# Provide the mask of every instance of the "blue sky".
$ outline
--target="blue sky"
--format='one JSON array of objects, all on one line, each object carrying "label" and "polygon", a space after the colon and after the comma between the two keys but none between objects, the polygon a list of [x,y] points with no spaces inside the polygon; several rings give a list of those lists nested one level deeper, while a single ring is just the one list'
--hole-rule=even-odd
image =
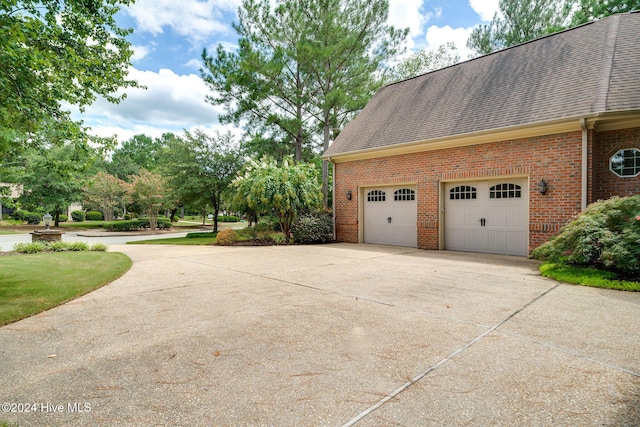
[{"label": "blue sky", "polygon": [[[222,127],[217,118],[223,107],[208,105],[205,100],[208,90],[200,78],[201,56],[203,47],[212,50],[221,43],[231,49],[236,45],[237,37],[231,25],[236,19],[236,12],[242,0],[137,0],[134,5],[122,10],[118,15],[120,26],[133,28],[133,34],[128,38],[135,49],[129,76],[145,86],[147,90],[127,90],[127,98],[116,106],[99,99],[83,113],[74,112],[74,118],[83,120],[95,135],[106,136],[116,135],[121,142],[140,132],[156,138],[166,131],[181,134],[184,130],[199,129],[211,134],[219,130],[232,130],[230,126]],[[421,49],[434,49],[449,41],[455,42],[461,58],[467,60],[469,53],[464,44],[473,27],[489,21],[498,9],[498,0],[390,0],[389,23],[400,28],[411,28],[407,46],[409,52]]]}]

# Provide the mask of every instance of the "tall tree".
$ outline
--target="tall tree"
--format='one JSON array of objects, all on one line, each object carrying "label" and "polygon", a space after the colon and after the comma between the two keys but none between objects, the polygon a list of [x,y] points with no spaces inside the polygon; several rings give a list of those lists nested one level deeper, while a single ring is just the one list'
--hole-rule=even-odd
[{"label": "tall tree", "polygon": [[467,46],[478,54],[482,55],[528,41],[561,30],[566,26],[571,8],[565,5],[574,1],[572,0],[499,0],[500,12],[496,13],[490,23],[474,28],[467,42]]},{"label": "tall tree", "polygon": [[570,25],[575,26],[611,15],[636,10],[640,10],[640,0],[577,0],[577,7],[571,9],[574,9]]},{"label": "tall tree", "polygon": [[133,201],[142,211],[147,217],[149,221],[151,230],[155,230],[157,227],[159,212],[165,203],[166,196],[165,193],[165,183],[163,177],[158,174],[145,169],[141,169],[138,175],[134,176],[129,187],[130,195]]},{"label": "tall tree", "polygon": [[403,80],[453,65],[460,61],[460,57],[457,53],[455,43],[449,42],[440,46],[435,50],[430,50],[424,49],[414,53],[402,61],[396,66],[391,75],[392,81]]},{"label": "tall tree", "polygon": [[30,136],[41,129],[44,123],[55,126],[65,136],[64,140],[79,140],[78,135],[85,133],[81,123],[72,121],[63,103],[74,105],[81,109],[100,96],[111,102],[119,102],[125,95],[115,93],[119,88],[137,86],[136,82],[125,79],[132,52],[130,44],[125,38],[132,31],[118,27],[114,17],[121,5],[129,5],[134,0],[2,0],[0,4],[0,154],[20,146],[33,144],[35,140]]},{"label": "tall tree", "polygon": [[20,198],[21,204],[35,209],[43,208],[54,216],[55,226],[59,224],[60,214],[64,214],[71,203],[82,201],[82,191],[87,178],[86,173],[92,160],[90,153],[71,144],[67,144],[59,146],[51,146],[45,151],[32,150],[26,157],[24,167],[18,181],[23,187],[23,193]]},{"label": "tall tree", "polygon": [[[271,140],[278,149],[284,136],[291,144],[291,153],[296,161],[302,160],[306,149],[317,147],[317,141],[324,150],[346,122],[363,106],[381,85],[385,62],[400,50],[408,30],[398,31],[386,24],[388,16],[388,0],[277,0],[272,10],[270,0],[244,0],[239,11],[239,23],[234,26],[240,37],[238,51],[229,53],[220,45],[213,57],[205,50],[203,54],[206,70],[202,69],[202,77],[215,94],[207,98],[210,103],[226,105],[228,114],[221,119],[238,123],[244,120],[250,130],[263,134],[262,140]],[[327,183],[327,164],[322,175]]]},{"label": "tall tree", "polygon": [[215,105],[224,104],[228,113],[220,117],[221,122],[244,123],[247,130],[259,132],[264,140],[287,140],[296,159],[301,161],[305,147],[310,143],[311,116],[303,108],[309,101],[310,82],[306,80],[302,70],[303,54],[298,48],[304,37],[303,21],[301,16],[294,18],[288,14],[287,5],[294,2],[277,0],[275,12],[270,5],[270,0],[244,0],[238,11],[238,23],[232,24],[239,37],[237,51],[229,52],[220,44],[214,55],[210,55],[205,48],[202,55],[206,70],[201,70],[202,78],[212,91],[212,95],[207,95],[207,101]]},{"label": "tall tree", "polygon": [[94,207],[103,213],[103,216],[106,221],[110,221],[114,219],[114,213],[116,209],[125,207],[129,202],[128,188],[124,181],[112,175],[103,172],[99,172],[88,181],[88,185],[84,190],[84,198],[85,204]]},{"label": "tall tree", "polygon": [[[306,106],[316,119],[322,132],[322,150],[325,151],[347,121],[351,119],[369,100],[385,81],[385,64],[403,50],[408,29],[398,30],[387,24],[389,9],[388,0],[300,0],[293,2],[286,2],[283,6],[295,20],[301,15],[305,38],[299,49],[303,54],[303,69],[312,79],[311,102]],[[328,204],[328,162],[324,161],[322,166],[323,200],[325,208]]]},{"label": "tall tree", "polygon": [[160,170],[175,193],[173,198],[183,203],[192,204],[208,205],[214,210],[214,232],[218,231],[218,217],[224,198],[232,180],[236,175],[241,166],[241,158],[230,134],[220,134],[215,137],[210,137],[200,131],[193,133],[186,132],[183,138],[174,138],[163,151]]}]

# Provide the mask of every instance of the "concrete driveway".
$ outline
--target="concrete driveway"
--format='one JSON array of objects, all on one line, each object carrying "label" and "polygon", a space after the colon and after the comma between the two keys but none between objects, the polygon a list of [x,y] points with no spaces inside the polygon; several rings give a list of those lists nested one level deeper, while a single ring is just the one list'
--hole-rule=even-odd
[{"label": "concrete driveway", "polygon": [[319,246],[223,247],[113,246],[135,260],[131,271],[117,281],[86,296],[37,316],[0,328],[0,419],[24,426],[62,425],[103,426],[195,426],[395,426],[603,426],[640,425],[640,294],[601,290],[560,284],[539,276],[534,261],[518,258],[367,245],[337,244]]}]

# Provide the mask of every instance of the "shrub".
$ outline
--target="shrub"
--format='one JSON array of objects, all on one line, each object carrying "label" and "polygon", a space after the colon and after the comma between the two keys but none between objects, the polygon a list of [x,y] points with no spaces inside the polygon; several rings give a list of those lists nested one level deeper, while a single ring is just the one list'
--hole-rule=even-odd
[{"label": "shrub", "polygon": [[87,243],[83,242],[69,242],[67,245],[67,250],[72,251],[87,251],[89,250],[89,246]]},{"label": "shrub", "polygon": [[209,238],[214,237],[218,234],[217,233],[209,232],[191,232],[193,233],[189,233],[185,236],[188,238]]},{"label": "shrub", "polygon": [[76,222],[84,222],[86,217],[84,212],[79,210],[75,210],[77,211],[72,211],[71,214],[72,220]]},{"label": "shrub", "polygon": [[56,242],[51,242],[47,244],[46,249],[47,250],[55,252],[60,252],[64,251],[68,249],[68,244],[67,242],[59,241],[54,241]]},{"label": "shrub", "polygon": [[18,221],[24,221],[25,215],[29,214],[31,212],[25,211],[27,210],[18,209],[12,214],[13,218]]},{"label": "shrub", "polygon": [[326,243],[333,240],[333,221],[330,213],[324,212],[312,212],[310,213],[302,214],[297,217],[292,226],[292,234],[295,242],[304,244],[319,243]]},{"label": "shrub", "polygon": [[30,254],[38,253],[44,251],[46,247],[44,243],[38,242],[32,242],[30,243],[18,243],[14,245],[14,251],[21,253]]},{"label": "shrub", "polygon": [[[103,224],[103,228],[107,231],[135,231],[150,227],[149,219],[139,219],[119,221],[107,222]],[[171,228],[172,224],[170,220],[166,218],[159,218],[157,226],[158,229],[167,229]]]},{"label": "shrub", "polygon": [[140,222],[137,220],[127,220],[123,221],[104,222],[103,227],[106,231],[135,231],[141,228]]},{"label": "shrub", "polygon": [[42,217],[40,214],[34,213],[28,212],[30,213],[25,214],[23,219],[29,224],[33,225],[37,225],[41,223],[42,221]]},{"label": "shrub", "polygon": [[218,216],[218,222],[238,222],[239,219],[237,217],[233,216]]},{"label": "shrub", "polygon": [[104,252],[107,250],[107,246],[105,244],[101,243],[95,243],[90,247],[90,251],[93,251]]},{"label": "shrub", "polygon": [[90,221],[99,221],[103,219],[102,213],[95,211],[90,211],[86,213],[86,219]]},{"label": "shrub", "polygon": [[640,194],[629,197],[615,197],[608,200],[593,203],[547,242],[535,249],[532,253],[532,257],[557,263],[565,263],[578,266],[591,266],[602,269],[629,274],[637,274],[640,270]]},{"label": "shrub", "polygon": [[64,214],[60,214],[59,217],[59,221],[62,222],[67,222],[68,220],[68,216]]},{"label": "shrub", "polygon": [[277,244],[284,244],[288,243],[288,240],[286,236],[282,232],[278,232],[271,235],[271,237],[274,243]]},{"label": "shrub", "polygon": [[[169,218],[168,218],[162,217],[164,218],[158,218],[157,221],[157,229],[164,230],[169,229],[172,227],[172,223]],[[140,224],[140,228],[150,228],[150,224],[149,219],[145,218],[140,218],[142,219],[134,220],[139,222]]]},{"label": "shrub", "polygon": [[239,237],[237,232],[235,230],[231,229],[228,229],[218,232],[217,237],[217,243],[220,245],[229,245],[237,241],[238,241]]}]

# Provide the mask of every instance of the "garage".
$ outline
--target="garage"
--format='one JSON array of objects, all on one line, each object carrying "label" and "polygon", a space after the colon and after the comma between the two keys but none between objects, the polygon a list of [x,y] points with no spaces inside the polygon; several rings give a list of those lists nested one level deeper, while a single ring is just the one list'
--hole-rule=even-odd
[{"label": "garage", "polygon": [[398,187],[380,187],[364,189],[363,195],[364,199],[364,243],[370,243],[417,247],[417,207],[416,188],[409,186],[400,186]]},{"label": "garage", "polygon": [[444,187],[445,225],[445,249],[453,250],[527,256],[528,252],[528,187],[526,178],[519,179],[505,179],[497,181],[479,181],[446,183]]}]

